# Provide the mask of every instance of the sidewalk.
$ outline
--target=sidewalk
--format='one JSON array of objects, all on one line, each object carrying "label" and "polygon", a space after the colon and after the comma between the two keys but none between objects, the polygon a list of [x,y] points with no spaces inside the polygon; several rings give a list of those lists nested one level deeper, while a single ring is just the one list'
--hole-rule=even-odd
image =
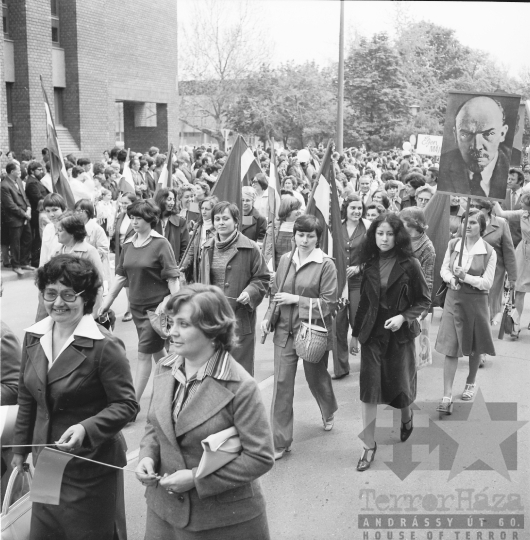
[{"label": "sidewalk", "polygon": [[10,268],[6,268],[2,266],[1,269],[1,282],[5,284],[6,282],[16,281],[24,279],[29,279],[33,280],[35,276],[35,272],[33,271],[24,270],[24,276],[19,276]]},{"label": "sidewalk", "polygon": [[[415,411],[414,422],[415,431],[411,436],[413,462],[423,461],[402,481],[384,462],[392,466],[393,451],[399,452],[405,445],[399,441],[399,421],[392,422],[392,412],[379,405],[376,436],[378,449],[371,469],[363,473],[356,472],[356,465],[361,453],[361,441],[357,438],[362,430],[361,407],[359,399],[358,360],[350,356],[353,374],[333,383],[339,407],[334,429],[324,433],[318,408],[308,389],[301,364],[297,375],[294,410],[295,424],[292,452],[284,456],[262,480],[266,498],[272,540],[370,539],[387,538],[387,532],[394,531],[394,538],[438,538],[442,530],[436,531],[436,536],[428,536],[429,529],[416,530],[362,530],[358,528],[359,515],[375,511],[378,518],[385,515],[384,509],[400,512],[414,512],[418,519],[436,508],[441,497],[449,501],[463,494],[468,498],[487,495],[490,506],[487,517],[510,512],[493,509],[492,494],[517,494],[525,508],[529,508],[528,485],[529,426],[518,431],[519,470],[509,470],[511,482],[492,470],[469,470],[462,472],[449,481],[449,470],[440,470],[438,457],[449,450],[444,447],[432,449],[422,435],[421,428],[429,428],[429,421],[439,423],[440,418],[435,409],[443,390],[443,357],[434,351],[433,364],[419,371],[417,399],[420,409]],[[498,356],[488,359],[485,368],[479,370],[477,382],[490,409],[490,402],[517,402],[517,420],[530,420],[529,404],[526,398],[530,381],[529,360],[530,331],[523,329],[519,342],[494,340]],[[467,358],[460,360],[454,386],[455,417],[470,405],[459,400],[467,374]],[[446,513],[469,516],[470,511],[484,509],[476,504],[472,507],[458,498],[458,505],[445,508]],[[431,344],[435,343],[441,312],[437,308],[431,327]],[[271,382],[261,389],[266,406],[270,408],[273,388]],[[499,531],[493,536],[461,533],[461,538],[500,538]],[[518,530],[518,539],[530,538],[530,532]],[[446,530],[444,538],[457,538],[454,531]],[[397,502],[398,509],[390,507],[393,500]],[[523,319],[528,324],[529,309]],[[441,421],[451,421],[452,417],[444,417]],[[417,501],[408,502],[411,496]]]}]

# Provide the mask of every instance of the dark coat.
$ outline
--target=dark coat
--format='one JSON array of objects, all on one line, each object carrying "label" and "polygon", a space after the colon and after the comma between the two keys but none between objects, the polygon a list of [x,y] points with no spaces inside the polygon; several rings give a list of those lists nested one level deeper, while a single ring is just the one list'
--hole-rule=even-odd
[{"label": "dark coat", "polygon": [[38,229],[39,223],[38,203],[48,194],[48,190],[35,176],[29,175],[26,181],[26,186],[25,190],[27,199],[28,199],[32,209],[31,222],[31,226],[33,230]]},{"label": "dark coat", "polygon": [[21,357],[21,347],[19,341],[9,327],[2,320],[1,325],[1,338],[0,342],[1,346],[1,360],[0,364],[1,370],[1,405],[17,405],[18,385]]},{"label": "dark coat", "polygon": [[[118,214],[114,226],[114,233],[115,243],[114,247],[115,251],[115,260],[119,262],[121,249],[120,240],[120,228],[124,218],[125,213],[121,212],[123,213]],[[129,238],[134,234],[134,230],[131,223],[129,224],[125,236],[125,241]]]},{"label": "dark coat", "polygon": [[9,177],[5,177],[0,183],[1,200],[2,220],[8,227],[21,227],[28,219],[26,214],[26,210],[30,205],[25,193],[24,188],[20,179],[18,181],[19,191],[13,181]]},{"label": "dark coat", "polygon": [[[508,220],[508,223],[514,247],[516,248],[520,242],[522,238],[522,236],[520,220]],[[502,206],[504,210],[518,210],[522,209],[520,200],[522,193],[520,193],[518,197],[515,205],[512,205],[511,194],[511,190],[507,189],[505,200]]]},{"label": "dark coat", "polygon": [[[418,260],[414,258],[399,257],[389,276],[387,287],[387,301],[389,308],[389,318],[400,314],[407,320],[395,334],[396,340],[402,343],[413,339],[409,330],[410,323],[430,307],[431,303],[429,289]],[[352,335],[359,338],[361,344],[366,343],[372,334],[378,314],[380,301],[380,282],[379,261],[376,257],[365,265],[361,286],[361,297],[352,331]]]},{"label": "dark coat", "polygon": [[[176,527],[193,531],[217,528],[247,521],[263,513],[265,509],[265,503],[258,478],[270,470],[274,463],[271,431],[258,387],[254,379],[231,358],[229,380],[220,380],[210,377],[205,378],[189,405],[182,409],[175,425],[172,416],[172,401],[175,390],[175,379],[171,372],[172,368],[159,363],[154,374],[153,395],[148,414],[145,434],[141,442],[139,460],[150,456],[154,461],[158,475],[170,474],[179,469],[192,469],[197,468],[203,452],[201,441],[210,435],[234,426],[238,431],[243,451],[237,458],[208,476],[195,480],[195,488],[177,496],[168,494],[166,490],[157,485],[148,487],[146,491],[147,505],[162,519]],[[226,538],[221,533],[219,538]]]},{"label": "dark coat", "polygon": [[[171,215],[168,219],[164,233],[165,238],[167,238],[171,245],[177,262],[179,264],[189,242],[189,234],[186,221],[183,217],[176,215]],[[162,226],[159,220],[155,228],[153,229],[162,235]]]},{"label": "dark coat", "polygon": [[267,229],[267,219],[261,215],[257,209],[253,208],[250,215],[252,218],[252,224],[248,225],[241,225],[241,233],[251,240],[256,242],[260,242],[264,239]]},{"label": "dark coat", "polygon": [[[44,444],[59,440],[66,429],[75,424],[81,424],[87,432],[82,447],[73,453],[120,467],[126,466],[125,441],[121,431],[136,413],[138,408],[129,364],[123,343],[99,325],[99,330],[105,337],[101,341],[75,335],[73,342],[65,349],[48,370],[48,361],[40,343],[40,335],[27,332],[23,345],[18,398],[19,410],[16,422],[14,444]],[[65,475],[80,481],[84,479],[109,473],[109,467],[75,459],[66,464]],[[34,447],[32,455],[35,463],[43,447]],[[23,448],[19,453],[28,453],[28,448]]]},{"label": "dark coat", "polygon": [[[458,148],[457,148],[441,156],[440,169],[440,176],[438,184],[440,190],[462,195],[465,196],[473,196],[469,180],[469,172],[467,167]],[[501,144],[498,151],[498,159],[493,172],[490,182],[490,191],[487,197],[504,200],[506,196],[506,189],[508,173],[510,166],[510,158],[508,150]]]}]

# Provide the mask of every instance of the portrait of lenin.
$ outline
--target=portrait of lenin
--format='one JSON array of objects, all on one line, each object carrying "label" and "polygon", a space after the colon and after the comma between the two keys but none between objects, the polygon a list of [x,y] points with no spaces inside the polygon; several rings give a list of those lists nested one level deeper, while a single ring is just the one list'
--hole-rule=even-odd
[{"label": "portrait of lenin", "polygon": [[506,195],[507,182],[520,97],[506,94],[464,94],[455,92],[449,94],[446,121],[443,140],[438,185],[438,190],[464,196],[504,199]]}]

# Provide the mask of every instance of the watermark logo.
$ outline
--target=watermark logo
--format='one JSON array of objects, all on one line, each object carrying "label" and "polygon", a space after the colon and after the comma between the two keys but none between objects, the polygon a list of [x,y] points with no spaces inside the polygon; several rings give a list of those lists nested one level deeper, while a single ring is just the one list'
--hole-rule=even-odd
[{"label": "watermark logo", "polygon": [[[377,427],[376,438],[379,447],[385,446],[385,440],[392,449],[392,457],[383,461],[402,481],[418,468],[425,470],[449,471],[448,482],[463,471],[478,470],[492,470],[510,481],[509,470],[517,470],[517,431],[528,422],[517,420],[517,403],[507,402],[486,402],[480,388],[472,403],[455,403],[453,414],[449,416],[440,416],[438,420],[428,419],[428,425],[415,425],[412,434],[406,442],[394,442],[400,425],[400,411],[393,409],[393,426],[389,428]],[[418,420],[422,411],[433,411],[433,402],[418,402],[412,406],[415,412],[415,424],[419,424]],[[363,440],[364,431],[358,436]]]}]

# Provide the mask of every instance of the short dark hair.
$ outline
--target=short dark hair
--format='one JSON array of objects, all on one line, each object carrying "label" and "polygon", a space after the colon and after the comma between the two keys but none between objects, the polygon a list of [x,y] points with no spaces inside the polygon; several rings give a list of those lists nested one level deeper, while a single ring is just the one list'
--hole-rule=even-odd
[{"label": "short dark hair", "polygon": [[81,174],[85,173],[84,169],[81,167],[77,165],[74,165],[72,169],[72,176],[74,179],[78,177]]},{"label": "short dark hair", "polygon": [[265,174],[263,173],[259,173],[254,176],[252,183],[257,182],[260,186],[262,190],[266,190],[268,188],[269,184],[269,183]]},{"label": "short dark hair", "polygon": [[[477,208],[472,208],[470,209],[469,210],[469,216],[476,216],[479,223],[480,229],[480,234],[481,238],[483,236],[487,226],[486,218],[484,214]],[[465,217],[465,212],[461,218],[461,223],[464,223]]]},{"label": "short dark hair", "polygon": [[[387,171],[381,174],[381,181],[387,183],[385,182],[391,181],[395,181],[395,175],[392,173],[388,171]],[[386,183],[385,185],[385,190],[386,188]]]},{"label": "short dark hair", "polygon": [[376,209],[379,214],[380,215],[385,213],[386,211],[385,207],[382,204],[374,202],[372,202],[365,206],[365,214],[363,215],[366,215],[367,211],[372,209]]},{"label": "short dark hair", "polygon": [[41,163],[37,161],[31,161],[27,166],[27,171],[29,175],[32,175],[34,170],[36,170],[40,168],[43,168]]},{"label": "short dark hair", "polygon": [[133,203],[137,201],[138,199],[137,195],[135,193],[131,192],[126,192],[122,194],[121,197],[125,197],[128,198],[131,203]]},{"label": "short dark hair", "polygon": [[84,224],[80,216],[77,215],[70,211],[68,211],[60,216],[58,221],[67,233],[73,236],[74,240],[77,242],[81,242],[87,237],[87,232]]},{"label": "short dark hair", "polygon": [[439,174],[439,169],[435,167],[429,167],[428,170],[429,171],[433,174],[434,177],[437,181]]},{"label": "short dark hair", "polygon": [[413,258],[413,253],[410,235],[406,230],[402,221],[395,213],[385,213],[378,216],[372,223],[366,234],[366,236],[361,248],[360,259],[360,263],[366,263],[376,258],[379,259],[379,249],[376,243],[376,229],[383,223],[388,223],[394,232],[396,253],[398,257],[404,257]]},{"label": "short dark hair", "polygon": [[386,181],[384,185],[384,189],[387,191],[390,189],[394,188],[399,189],[399,183],[396,181],[391,179],[391,180]]},{"label": "short dark hair", "polygon": [[380,193],[382,197],[382,202],[380,203],[387,211],[390,206],[390,201],[387,194],[384,190],[378,189],[371,196],[372,200],[374,199],[373,198],[376,193]]},{"label": "short dark hair", "polygon": [[130,218],[134,216],[138,217],[143,219],[151,225],[151,229],[155,227],[159,219],[160,215],[160,209],[152,201],[140,199],[131,204],[127,209],[127,214]]},{"label": "short dark hair", "polygon": [[407,174],[404,179],[404,183],[407,184],[408,182],[412,188],[416,189],[425,185],[426,184],[424,176],[421,174],[416,172],[412,172],[408,174]]},{"label": "short dark hair", "polygon": [[159,148],[153,146],[149,149],[148,153],[150,157],[154,156],[159,153]]},{"label": "short dark hair", "polygon": [[106,170],[107,167],[105,163],[101,162],[95,162],[93,166],[93,172],[94,176],[100,174],[104,174]]},{"label": "short dark hair", "polygon": [[112,159],[117,158],[118,154],[121,150],[119,147],[116,146],[112,148],[109,153],[109,157]]},{"label": "short dark hair", "polygon": [[239,209],[236,204],[226,201],[220,201],[213,207],[212,212],[212,222],[216,214],[221,214],[227,209],[234,220],[239,224],[240,220],[240,213]]},{"label": "short dark hair", "polygon": [[82,166],[89,165],[92,163],[90,159],[86,157],[82,157],[77,160],[77,165]]},{"label": "short dark hair", "polygon": [[70,287],[77,293],[83,291],[81,295],[84,301],[83,314],[91,314],[97,298],[98,291],[102,284],[100,276],[94,265],[89,259],[79,258],[70,254],[56,255],[47,263],[38,269],[35,281],[37,288],[42,292],[45,290],[46,286],[58,282]]},{"label": "short dark hair", "polygon": [[81,199],[76,202],[74,206],[74,210],[78,210],[78,209],[82,210],[86,212],[89,220],[94,218],[95,214],[94,205],[92,201],[88,199]]},{"label": "short dark hair", "polygon": [[301,201],[290,195],[282,197],[279,208],[278,213],[278,217],[281,222],[285,221],[292,212],[301,208]]},{"label": "short dark hair", "polygon": [[118,151],[116,156],[118,161],[123,163],[126,161],[127,157],[127,151],[123,149],[122,149]]},{"label": "short dark hair", "polygon": [[323,231],[323,226],[319,219],[314,216],[310,214],[305,214],[300,216],[295,220],[293,230],[293,236],[298,232],[315,232],[317,236],[318,243],[320,242]]},{"label": "short dark hair", "polygon": [[6,164],[6,173],[9,174],[15,170],[16,170],[17,167],[19,167],[21,166],[17,163],[13,161],[10,162]]},{"label": "short dark hair", "polygon": [[64,198],[60,194],[54,193],[50,193],[44,197],[43,202],[43,208],[52,207],[57,207],[64,211],[66,210],[66,204]]},{"label": "short dark hair", "polygon": [[213,341],[216,350],[230,351],[236,343],[236,321],[234,313],[225,295],[219,287],[197,283],[182,288],[169,299],[166,305],[166,312],[173,316],[177,314],[181,306],[185,304],[190,305],[192,312],[191,321],[208,339]]},{"label": "short dark hair", "polygon": [[524,181],[524,174],[521,169],[515,168],[510,168],[509,170],[509,174],[516,174],[517,176],[517,184],[522,185],[523,185]]}]

